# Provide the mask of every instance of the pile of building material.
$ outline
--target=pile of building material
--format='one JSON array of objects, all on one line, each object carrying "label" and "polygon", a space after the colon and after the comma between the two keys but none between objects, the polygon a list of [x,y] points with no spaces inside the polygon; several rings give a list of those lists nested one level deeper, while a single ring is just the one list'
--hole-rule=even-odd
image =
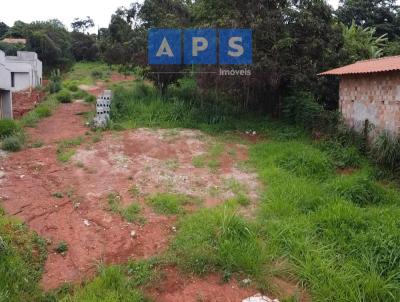
[{"label": "pile of building material", "polygon": [[96,107],[96,116],[94,119],[94,123],[95,127],[102,127],[102,128],[106,126],[110,118],[110,112],[112,97],[112,91],[110,90],[105,90],[102,94],[102,95],[97,98]]}]

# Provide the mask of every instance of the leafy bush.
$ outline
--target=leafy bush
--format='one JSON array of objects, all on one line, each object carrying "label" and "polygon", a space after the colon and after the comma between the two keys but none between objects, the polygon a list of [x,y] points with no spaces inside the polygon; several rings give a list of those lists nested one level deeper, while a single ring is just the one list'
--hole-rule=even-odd
[{"label": "leafy bush", "polygon": [[0,120],[0,138],[4,138],[10,136],[14,134],[20,130],[20,126],[19,125],[16,121],[8,119],[2,119],[4,120]]},{"label": "leafy bush", "polygon": [[20,137],[21,136],[14,135],[13,136],[9,136],[4,139],[3,138],[2,144],[1,146],[3,150],[14,152],[20,151],[22,149],[23,145],[23,143]]},{"label": "leafy bush", "polygon": [[84,100],[86,100],[84,101],[88,103],[92,103],[96,102],[97,98],[93,95],[87,95]]},{"label": "leafy bush", "polygon": [[78,86],[74,83],[69,83],[67,86],[68,90],[72,92],[77,92],[79,90]]},{"label": "leafy bush", "polygon": [[72,99],[70,92],[66,90],[61,90],[57,95],[57,100],[61,102],[62,103],[71,103]]},{"label": "leafy bush", "polygon": [[284,106],[282,112],[285,119],[290,123],[301,125],[306,129],[313,130],[325,133],[331,133],[335,131],[339,120],[339,116],[337,112],[324,110],[323,106],[317,103],[314,97],[309,93],[301,91],[300,92],[296,92],[284,98]]},{"label": "leafy bush", "polygon": [[62,254],[66,253],[68,250],[68,244],[64,241],[60,241],[62,242],[59,242],[55,248],[55,250],[57,253]]},{"label": "leafy bush", "polygon": [[103,72],[99,70],[94,70],[91,72],[91,76],[96,79],[99,79],[103,77]]}]

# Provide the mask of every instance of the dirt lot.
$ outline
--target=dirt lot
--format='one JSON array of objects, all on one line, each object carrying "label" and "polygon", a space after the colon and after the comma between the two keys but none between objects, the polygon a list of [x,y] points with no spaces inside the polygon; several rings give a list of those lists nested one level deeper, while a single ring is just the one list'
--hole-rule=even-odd
[{"label": "dirt lot", "polygon": [[[217,167],[199,166],[194,163],[195,158],[206,157],[211,146],[218,146],[214,139],[196,130],[160,130],[140,129],[121,132],[104,133],[96,139],[86,126],[82,113],[93,109],[89,105],[81,103],[62,104],[54,115],[41,121],[36,128],[29,129],[30,141],[41,142],[42,146],[7,155],[0,163],[6,177],[0,180],[1,204],[9,214],[18,216],[47,240],[49,253],[41,285],[47,290],[56,288],[66,282],[77,282],[93,275],[98,263],[123,263],[130,259],[142,259],[163,253],[175,231],[176,217],[157,214],[144,201],[152,194],[166,192],[190,195],[201,201],[195,205],[187,207],[186,211],[194,211],[200,207],[214,207],[235,194],[229,183],[238,182],[248,191],[251,202],[257,202],[259,185],[255,174],[241,171],[236,165],[247,158],[247,146],[239,144],[220,144],[217,156],[221,165]],[[209,301],[236,301],[255,293],[248,289],[243,289],[233,282],[220,285],[218,276],[210,276],[205,279],[192,278],[187,281],[172,268],[166,270],[164,281],[152,294],[159,301],[196,301],[195,292],[205,297],[215,297]],[[126,222],[117,214],[111,212],[107,204],[107,196],[111,193],[118,193],[124,206],[136,201],[142,206],[142,214],[147,221],[143,224]],[[62,140],[81,137],[80,145],[75,147],[75,153],[68,163],[61,163],[57,158],[57,147]],[[64,240],[68,246],[68,251],[64,255],[54,252],[56,245]],[[134,199],[129,190],[134,187],[137,192]]]}]

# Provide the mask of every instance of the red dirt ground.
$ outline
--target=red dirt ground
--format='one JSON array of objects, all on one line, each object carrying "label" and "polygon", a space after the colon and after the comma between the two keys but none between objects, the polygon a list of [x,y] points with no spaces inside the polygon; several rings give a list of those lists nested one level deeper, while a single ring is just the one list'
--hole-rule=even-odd
[{"label": "red dirt ground", "polygon": [[248,288],[240,287],[237,281],[233,280],[227,283],[223,283],[220,276],[216,274],[209,275],[204,278],[184,277],[174,268],[166,268],[163,272],[163,278],[156,288],[149,290],[149,294],[155,301],[172,302],[196,302],[200,301],[215,302],[238,302],[257,293],[254,289]]},{"label": "red dirt ground", "polygon": [[45,92],[37,90],[32,90],[28,89],[28,90],[18,92],[14,92],[12,96],[13,106],[13,116],[17,119],[21,117],[26,113],[31,110],[38,105],[43,98],[45,94]]},{"label": "red dirt ground", "polygon": [[[193,157],[206,154],[211,139],[199,131],[189,130],[154,130],[144,129],[104,134],[99,142],[95,142],[80,113],[93,110],[90,105],[82,103],[60,104],[54,115],[41,121],[36,128],[27,129],[31,141],[40,141],[44,143],[44,147],[27,149],[0,159],[0,165],[6,174],[0,181],[0,203],[7,213],[21,218],[31,228],[48,241],[48,255],[41,284],[45,290],[57,288],[65,282],[79,282],[94,275],[98,263],[123,263],[131,259],[146,258],[160,254],[166,249],[175,229],[176,217],[169,217],[157,214],[145,204],[145,196],[159,192],[169,192],[191,195],[201,198],[205,207],[216,206],[233,195],[226,182],[233,179],[244,185],[251,200],[256,201],[258,196],[259,183],[255,174],[244,172],[236,167],[237,160],[247,160],[247,147],[239,144],[226,144],[224,152],[220,158],[221,166],[217,173],[206,167],[196,168],[192,162]],[[184,277],[173,268],[167,268],[164,272],[164,278],[149,294],[158,301],[170,302],[183,301],[238,301],[255,294],[255,290],[239,287],[237,282],[221,283],[219,275],[210,275],[203,279]],[[124,206],[136,201],[141,204],[146,223],[141,225],[124,221],[120,216],[109,211],[107,207],[107,195],[112,192],[119,192]],[[57,143],[63,140],[83,136],[83,144],[76,148],[76,153],[68,164],[61,164],[57,159]],[[60,241],[68,243],[68,250],[63,256],[53,251]],[[140,196],[133,198],[128,191],[133,186],[137,187]],[[55,193],[63,193],[63,198],[56,198]],[[234,149],[235,156],[228,154]],[[132,231],[136,231],[136,236],[131,236]]]}]

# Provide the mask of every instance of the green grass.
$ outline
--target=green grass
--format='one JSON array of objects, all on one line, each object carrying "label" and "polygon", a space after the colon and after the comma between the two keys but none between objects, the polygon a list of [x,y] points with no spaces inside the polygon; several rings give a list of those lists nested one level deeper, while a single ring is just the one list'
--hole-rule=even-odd
[{"label": "green grass", "polygon": [[151,301],[143,294],[142,290],[146,285],[156,279],[153,266],[150,262],[135,262],[122,266],[100,267],[99,275],[92,280],[83,285],[73,288],[72,292],[58,299],[59,301],[68,302],[95,302],[100,301],[107,302],[116,301],[139,302],[144,302]]},{"label": "green grass", "polygon": [[74,148],[82,144],[83,140],[83,137],[76,137],[78,138],[68,139],[64,140],[58,143],[56,153],[57,151],[57,158],[60,162],[65,163],[69,162],[73,155],[74,157],[75,152]]},{"label": "green grass", "polygon": [[51,95],[48,95],[37,107],[26,114],[21,118],[20,122],[23,127],[35,127],[40,120],[51,115],[55,110],[59,104],[55,94]]},{"label": "green grass", "polygon": [[95,84],[95,80],[106,80],[109,76],[111,71],[109,67],[103,63],[97,62],[83,62],[79,63],[76,63],[71,70],[67,73],[66,79],[76,85],[84,84],[91,85]]},{"label": "green grass", "polygon": [[202,201],[197,198],[185,195],[177,194],[163,193],[159,193],[148,198],[147,202],[155,211],[160,214],[171,215],[175,215],[184,213],[184,206],[190,204],[198,204]]},{"label": "green grass", "polygon": [[215,209],[202,210],[192,215],[186,216],[182,219],[178,226],[178,232],[172,243],[170,252],[173,256],[171,257],[179,268],[188,273],[193,273],[203,275],[217,271],[228,277],[235,273],[245,274],[257,279],[261,280],[268,261],[265,251],[266,246],[259,236],[257,229],[254,224],[247,222],[235,213],[234,210],[228,207],[220,207]]},{"label": "green grass", "polygon": [[142,224],[146,223],[145,222],[145,218],[140,214],[142,210],[140,205],[136,203],[132,203],[128,206],[124,208],[121,204],[121,196],[117,193],[110,193],[108,196],[107,200],[110,211],[111,211],[122,216],[126,221],[131,222],[136,222]]},{"label": "green grass", "polygon": [[397,231],[400,199],[398,191],[376,182],[371,175],[371,168],[365,163],[351,175],[339,175],[332,170],[337,159],[334,155],[320,151],[306,140],[288,141],[270,140],[269,142],[252,146],[250,152],[251,162],[267,186],[258,218],[262,233],[269,247],[269,257],[277,259],[285,257],[292,266],[293,272],[307,287],[314,301],[398,301],[400,297],[400,272],[399,268],[400,256],[400,233]]},{"label": "green grass", "polygon": [[38,283],[41,278],[46,257],[46,243],[36,233],[29,231],[25,225],[17,220],[9,217],[8,218],[0,208],[0,301],[38,301],[42,299],[44,295],[39,287]]}]

